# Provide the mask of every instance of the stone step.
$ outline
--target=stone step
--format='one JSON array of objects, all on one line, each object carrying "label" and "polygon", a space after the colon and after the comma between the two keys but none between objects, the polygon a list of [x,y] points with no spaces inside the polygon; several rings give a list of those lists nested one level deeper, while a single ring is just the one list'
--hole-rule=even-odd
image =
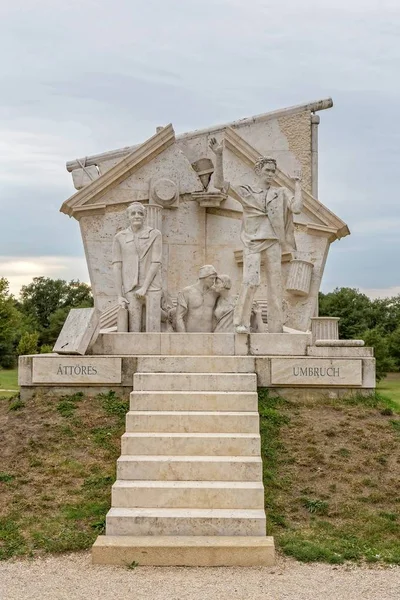
[{"label": "stone step", "polygon": [[152,373],[157,372],[170,373],[254,373],[255,369],[255,357],[247,356],[162,356],[143,356],[138,357],[137,372],[142,373]]},{"label": "stone step", "polygon": [[133,411],[126,414],[126,433],[147,432],[154,433],[159,432],[172,433],[259,433],[259,416],[258,412],[222,412],[212,411],[208,412],[204,411]]},{"label": "stone step", "polygon": [[117,460],[117,480],[124,480],[203,481],[250,481],[257,482],[262,481],[262,462],[259,456],[238,457],[206,456],[123,456]]},{"label": "stone step", "polygon": [[121,439],[121,455],[198,455],[243,456],[260,456],[260,434],[246,433],[146,433],[125,433]]},{"label": "stone step", "polygon": [[258,397],[257,392],[192,392],[188,391],[180,392],[148,391],[133,391],[130,395],[130,411],[144,411],[148,410],[155,411],[161,410],[166,411],[229,411],[243,411],[253,412],[258,410]]},{"label": "stone step", "polygon": [[194,373],[135,373],[133,385],[134,390],[141,391],[145,390],[152,391],[201,391],[246,392],[250,391],[255,392],[257,389],[257,378],[255,373]]},{"label": "stone step", "polygon": [[164,508],[110,508],[106,518],[106,535],[115,536],[119,535],[124,536],[128,535],[133,536],[162,536],[166,535],[175,536],[208,536],[212,535],[221,536],[261,536],[266,534],[266,520],[264,510],[238,509],[186,509]]},{"label": "stone step", "polygon": [[135,562],[142,566],[196,566],[200,567],[237,566],[243,567],[266,566],[273,566],[275,559],[274,542],[273,537],[261,536],[181,536],[147,536],[143,537],[125,536],[105,536],[98,536],[92,550],[92,564],[108,564],[125,567]]},{"label": "stone step", "polygon": [[125,481],[117,480],[112,487],[112,508],[139,508],[144,506],[148,508],[202,508],[229,509],[257,509],[262,510],[264,506],[264,490],[262,482],[191,481]]}]

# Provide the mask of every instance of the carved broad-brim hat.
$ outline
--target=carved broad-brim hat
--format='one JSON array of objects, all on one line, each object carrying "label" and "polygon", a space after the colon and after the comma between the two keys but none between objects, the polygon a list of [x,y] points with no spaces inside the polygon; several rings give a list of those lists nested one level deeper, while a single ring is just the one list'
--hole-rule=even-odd
[{"label": "carved broad-brim hat", "polygon": [[209,276],[217,276],[217,273],[215,268],[211,265],[205,265],[199,269],[199,279],[205,278]]}]

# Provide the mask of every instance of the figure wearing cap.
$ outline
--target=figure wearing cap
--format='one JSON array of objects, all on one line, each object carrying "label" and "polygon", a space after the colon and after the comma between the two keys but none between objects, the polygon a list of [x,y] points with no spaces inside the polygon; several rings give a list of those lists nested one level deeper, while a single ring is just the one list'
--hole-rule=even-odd
[{"label": "figure wearing cap", "polygon": [[198,281],[193,285],[186,287],[178,293],[176,313],[176,324],[177,332],[198,332],[209,333],[213,331],[213,322],[214,310],[218,295],[216,291],[212,287],[218,274],[212,265],[204,265],[199,271]]},{"label": "figure wearing cap", "polygon": [[[283,329],[283,298],[281,261],[283,252],[293,251],[296,247],[294,234],[293,215],[302,212],[302,200],[300,176],[295,176],[295,190],[294,197],[286,187],[275,187],[271,185],[276,171],[276,159],[269,157],[260,157],[255,164],[254,170],[260,180],[260,188],[254,189],[248,185],[240,186],[237,191],[239,201],[243,208],[241,239],[244,246],[243,255],[243,280],[234,314],[234,322],[237,334],[250,332],[251,311],[256,290],[260,284],[261,268],[261,257],[263,254],[267,289],[267,316],[269,333],[281,333]],[[214,176],[214,185],[219,189],[227,189],[223,176],[223,145],[218,143],[213,137],[210,141],[210,147],[217,157]]]},{"label": "figure wearing cap", "polygon": [[161,275],[162,249],[162,235],[160,231],[145,225],[146,208],[140,203],[136,202],[127,207],[127,214],[130,224],[128,228],[117,233],[114,239],[112,256],[115,284],[120,306],[127,308],[129,315],[129,332],[142,332],[143,317],[145,312],[145,332],[159,332],[161,327],[161,298],[162,294]]}]

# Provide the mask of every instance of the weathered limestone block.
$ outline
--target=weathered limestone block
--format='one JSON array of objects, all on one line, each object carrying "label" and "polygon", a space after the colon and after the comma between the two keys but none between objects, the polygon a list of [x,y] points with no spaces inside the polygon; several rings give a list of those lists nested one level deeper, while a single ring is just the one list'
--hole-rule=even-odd
[{"label": "weathered limestone block", "polygon": [[271,358],[271,382],[273,385],[292,386],[313,386],[362,386],[362,361],[356,359],[352,360],[348,359],[324,359],[300,358]]},{"label": "weathered limestone block", "polygon": [[83,308],[81,309],[71,309],[61,331],[54,347],[53,351],[59,354],[75,354],[84,355],[88,349],[89,345],[93,343],[99,324],[99,320],[98,311],[94,308]]},{"label": "weathered limestone block", "polygon": [[340,319],[337,317],[315,317],[311,319],[311,324],[312,340],[314,344],[318,340],[339,340],[339,335],[338,324]]}]

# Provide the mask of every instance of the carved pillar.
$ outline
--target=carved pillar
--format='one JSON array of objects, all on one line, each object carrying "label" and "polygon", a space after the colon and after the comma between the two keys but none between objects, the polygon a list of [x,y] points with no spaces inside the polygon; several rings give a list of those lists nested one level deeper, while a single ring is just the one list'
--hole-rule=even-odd
[{"label": "carved pillar", "polygon": [[309,294],[311,282],[313,263],[305,260],[297,259],[293,259],[290,264],[290,269],[286,287],[287,291],[288,291],[295,295],[302,296],[306,296]]},{"label": "carved pillar", "polygon": [[314,345],[316,340],[338,340],[339,338],[338,324],[340,319],[337,317],[317,317],[315,318],[311,318],[311,322],[312,342]]},{"label": "carved pillar", "polygon": [[159,205],[155,204],[146,204],[147,216],[147,226],[157,229],[162,232],[162,215],[163,207]]},{"label": "carved pillar", "polygon": [[320,122],[320,118],[317,114],[312,114],[311,117],[311,192],[314,197],[318,199],[318,126]]}]

